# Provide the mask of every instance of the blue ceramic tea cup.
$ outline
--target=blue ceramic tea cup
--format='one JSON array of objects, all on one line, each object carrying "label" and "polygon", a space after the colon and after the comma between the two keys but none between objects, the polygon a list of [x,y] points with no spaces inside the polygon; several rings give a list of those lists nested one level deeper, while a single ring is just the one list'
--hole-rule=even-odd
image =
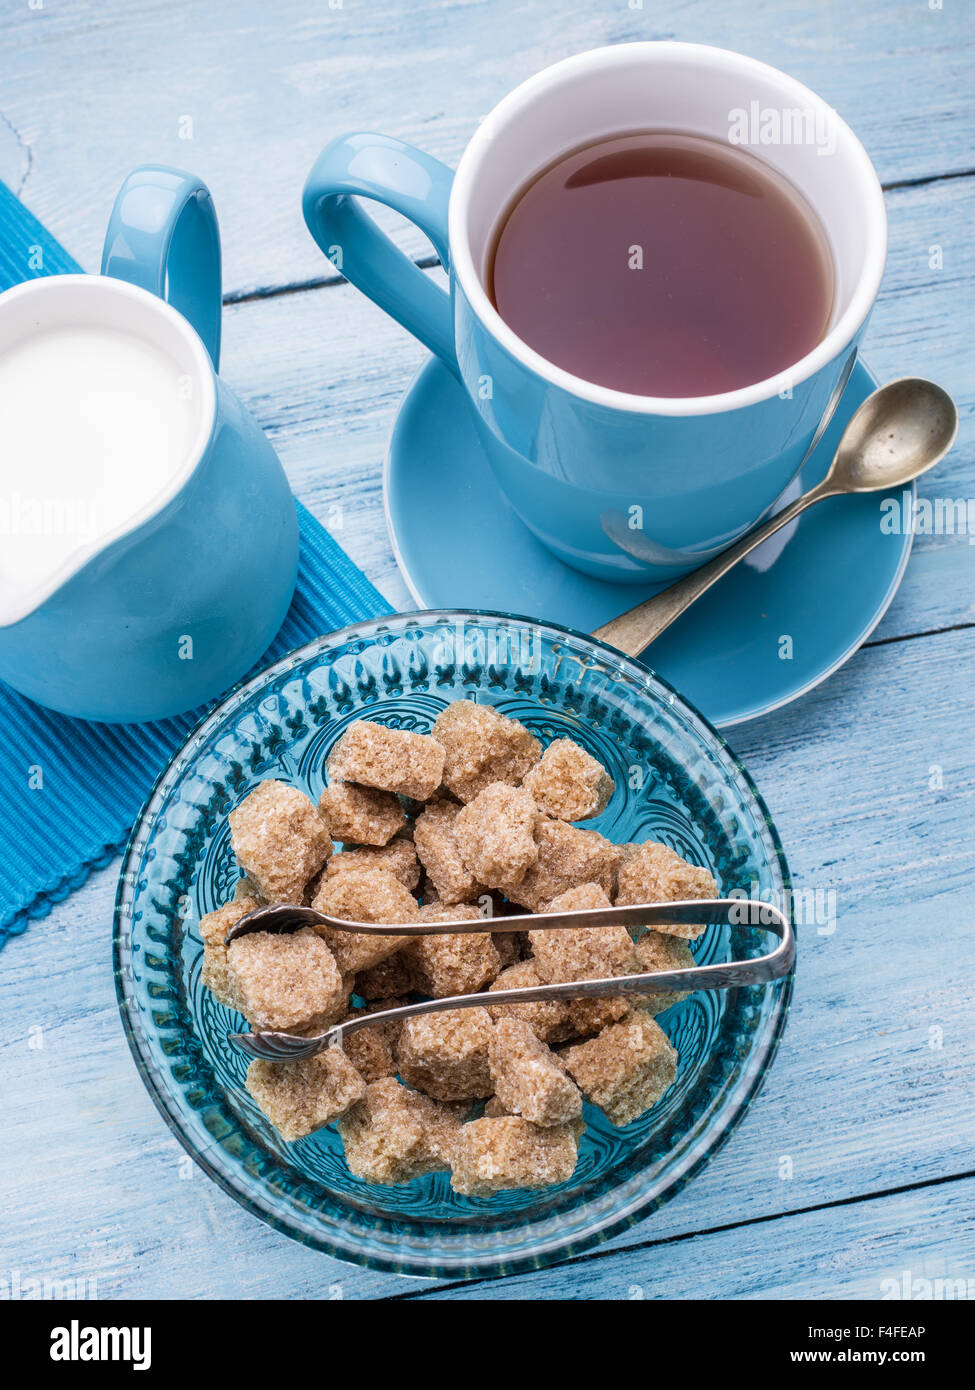
[{"label": "blue ceramic tea cup", "polygon": [[[520,85],[484,119],[461,158],[457,172],[398,140],[375,134],[350,134],[328,144],[311,171],[304,192],[304,215],[312,236],[340,271],[440,357],[465,385],[497,481],[522,521],[562,560],[593,576],[623,582],[667,583],[729,545],[767,512],[793,478],[859,342],[879,287],[887,251],[883,191],[858,139],[822,99],[785,74],[742,55],[700,45],[655,41],[603,48],[560,62]],[[679,398],[642,397],[593,384],[553,365],[522,341],[498,314],[485,287],[494,235],[512,200],[537,174],[569,151],[597,140],[641,130],[679,131],[744,145],[791,181],[821,221],[833,256],[836,294],[826,335],[805,357],[768,380],[719,395]],[[449,274],[449,295],[398,251],[356,204],[355,194],[384,203],[414,222],[428,236]]]},{"label": "blue ceramic tea cup", "polygon": [[0,566],[0,678],[25,695],[54,710],[96,721],[143,721],[175,715],[216,697],[244,675],[270,644],[287,611],[295,585],[298,544],[295,504],[279,460],[263,433],[216,374],[220,347],[221,259],[217,224],[209,192],[199,180],[174,168],[144,167],[131,174],[119,193],[108,228],[100,276],[60,275],[28,281],[0,295],[0,439],[0,528],[7,534]]}]

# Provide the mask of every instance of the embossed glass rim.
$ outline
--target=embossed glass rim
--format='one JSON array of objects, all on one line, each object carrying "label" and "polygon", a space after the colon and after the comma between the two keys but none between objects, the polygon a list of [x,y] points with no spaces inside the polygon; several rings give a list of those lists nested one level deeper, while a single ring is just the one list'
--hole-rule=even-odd
[{"label": "embossed glass rim", "polygon": [[[342,1224],[355,1210],[330,1194],[311,1212],[288,1193],[245,1171],[226,1141],[231,1136],[244,1145],[260,1146],[245,1124],[218,1099],[211,1098],[227,1128],[203,1147],[186,1127],[182,1113],[191,1104],[155,1062],[132,986],[130,925],[140,863],[158,811],[212,733],[257,694],[308,661],[348,644],[395,637],[433,625],[480,624],[484,619],[531,629],[555,642],[568,641],[598,657],[611,677],[623,680],[641,696],[665,705],[717,762],[755,812],[755,826],[764,837],[769,866],[778,871],[775,888],[791,901],[790,875],[777,829],[753,780],[720,733],[661,676],[583,632],[532,618],[487,610],[438,609],[388,615],[351,624],[297,648],[235,688],[193,729],[158,777],[135,824],[124,854],[114,914],[113,962],[118,1004],[128,1045],[147,1090],[178,1141],[212,1179],[248,1211],[285,1235],[340,1259],[381,1271],[433,1278],[500,1277],[530,1270],[577,1254],[622,1232],[675,1196],[721,1148],[742,1119],[774,1059],[788,1017],[793,975],[756,991],[763,998],[761,1016],[740,1040],[746,1049],[720,1098],[721,1104],[696,1138],[688,1135],[678,1168],[648,1188],[638,1166],[617,1185],[588,1198],[577,1210],[590,1217],[583,1230],[572,1230],[563,1212],[533,1228],[538,1237],[528,1249],[506,1253],[503,1247],[511,1228],[478,1231],[474,1222],[450,1235],[433,1220],[408,1219],[410,1232],[426,1232],[430,1243],[422,1250],[404,1250],[401,1221],[381,1216],[354,1228]],[[334,1223],[324,1230],[319,1221],[330,1205],[336,1208]]]}]

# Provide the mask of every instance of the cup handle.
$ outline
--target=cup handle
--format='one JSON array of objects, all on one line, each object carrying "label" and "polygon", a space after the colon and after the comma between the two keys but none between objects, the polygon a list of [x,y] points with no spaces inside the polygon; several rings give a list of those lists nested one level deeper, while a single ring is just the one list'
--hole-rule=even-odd
[{"label": "cup handle", "polygon": [[219,366],[221,331],[221,256],[218,226],[210,191],[200,179],[183,171],[159,165],[139,166],[127,177],[115,201],[105,239],[100,272],[136,285],[162,298],[184,315],[199,335],[210,356],[216,370]]},{"label": "cup handle", "polygon": [[440,161],[395,138],[373,133],[355,133],[335,139],[324,148],[308,176],[303,195],[303,213],[311,235],[336,269],[442,359],[454,373],[458,374],[450,297],[407,257],[356,203],[355,197],[365,197],[386,205],[418,225],[432,243],[445,269],[448,265],[448,205],[453,172]]}]

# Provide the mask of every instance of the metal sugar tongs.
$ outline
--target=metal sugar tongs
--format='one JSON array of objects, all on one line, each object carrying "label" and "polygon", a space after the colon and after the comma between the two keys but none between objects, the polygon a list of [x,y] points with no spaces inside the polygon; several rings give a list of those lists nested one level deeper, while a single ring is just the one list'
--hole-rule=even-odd
[{"label": "metal sugar tongs", "polygon": [[249,1056],[279,1062],[308,1059],[362,1028],[402,1021],[410,1017],[444,1010],[615,995],[724,989],[768,982],[788,974],[795,960],[795,939],[790,918],[778,908],[758,900],[739,898],[658,903],[544,914],[525,914],[469,921],[404,924],[368,924],[331,917],[311,907],[283,904],[261,906],[241,918],[227,933],[226,942],[252,932],[293,932],[307,926],[320,926],[363,934],[412,936],[461,933],[512,932],[543,929],[701,924],[741,926],[773,932],[779,942],[771,952],[756,957],[677,970],[653,972],[438,998],[363,1015],[334,1025],[316,1036],[301,1036],[279,1031],[231,1033],[228,1039]]}]

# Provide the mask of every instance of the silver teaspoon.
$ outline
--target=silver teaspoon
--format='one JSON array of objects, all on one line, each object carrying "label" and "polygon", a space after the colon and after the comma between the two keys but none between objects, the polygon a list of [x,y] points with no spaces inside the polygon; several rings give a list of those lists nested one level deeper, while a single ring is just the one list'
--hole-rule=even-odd
[{"label": "silver teaspoon", "polygon": [[951,448],[958,430],[958,413],[952,398],[937,384],[922,378],[911,377],[894,380],[877,389],[859,407],[846,426],[825,479],[707,563],[645,601],[596,629],[591,635],[636,658],[693,603],[751,551],[810,506],[832,496],[875,491],[906,485],[939,462]]}]

